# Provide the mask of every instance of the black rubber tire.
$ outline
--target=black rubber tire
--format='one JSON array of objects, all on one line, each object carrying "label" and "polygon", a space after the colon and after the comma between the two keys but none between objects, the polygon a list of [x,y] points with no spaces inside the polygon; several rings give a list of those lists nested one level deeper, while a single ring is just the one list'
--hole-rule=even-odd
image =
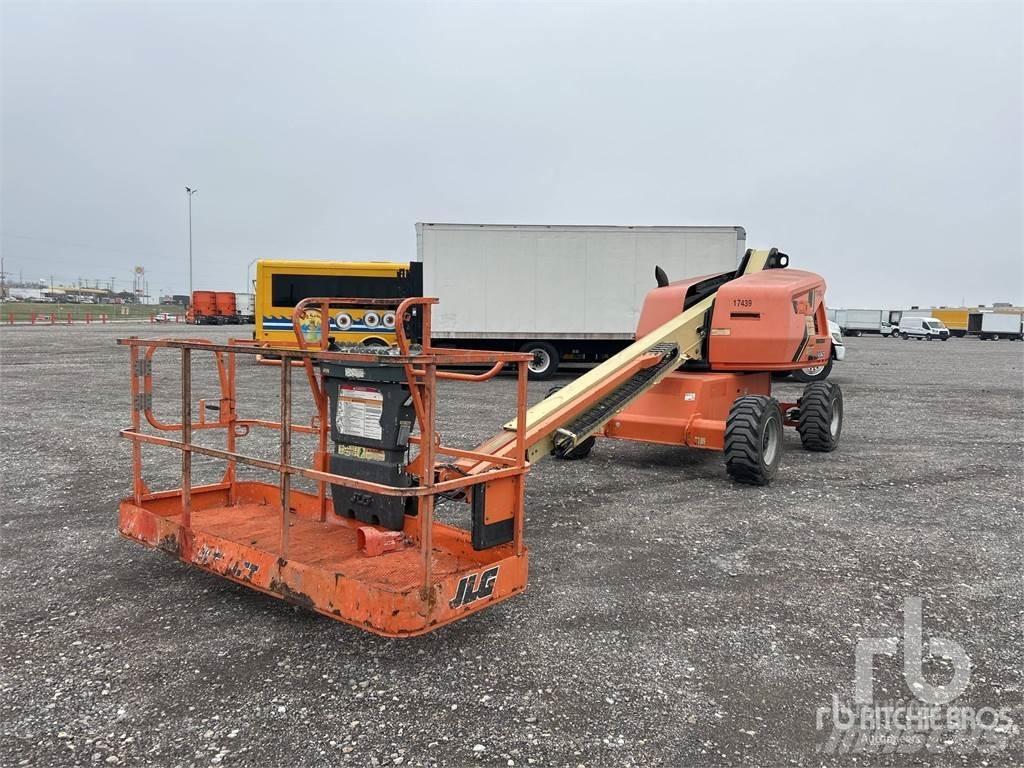
[{"label": "black rubber tire", "polygon": [[[558,459],[571,461],[583,459],[589,456],[596,442],[595,436],[590,436],[572,450],[563,454],[554,449],[551,455]],[[544,397],[548,398],[564,387],[560,385],[550,388]]]},{"label": "black rubber tire", "polygon": [[535,363],[530,363],[528,377],[532,380],[546,380],[554,376],[557,371],[560,359],[560,355],[555,347],[547,342],[535,341],[523,344],[518,351],[534,354],[536,359],[545,359],[549,362],[545,368],[535,370]]},{"label": "black rubber tire", "polygon": [[832,452],[838,445],[842,434],[843,418],[843,399],[841,389],[835,382],[816,382],[806,386],[802,396],[798,402],[799,415],[797,428],[804,450],[817,452]]},{"label": "black rubber tire", "polygon": [[814,375],[808,374],[802,369],[796,370],[791,373],[792,377],[798,381],[806,383],[821,381],[827,379],[831,372],[833,364],[833,360],[830,356],[827,362],[824,366],[821,371]]},{"label": "black rubber tire", "polygon": [[563,454],[556,450],[551,453],[555,458],[568,461],[573,461],[587,458],[590,454],[596,442],[595,436],[589,436],[573,449]]},{"label": "black rubber tire", "polygon": [[763,486],[769,484],[776,475],[783,452],[783,418],[778,402],[772,397],[761,395],[739,397],[732,403],[726,424],[724,450],[727,474],[737,483]]},{"label": "black rubber tire", "polygon": [[1000,334],[996,333],[991,335],[991,340],[995,341],[999,341],[1001,338]]},{"label": "black rubber tire", "polygon": [[900,334],[902,340],[907,340],[909,339],[909,335],[906,333],[904,332]]}]

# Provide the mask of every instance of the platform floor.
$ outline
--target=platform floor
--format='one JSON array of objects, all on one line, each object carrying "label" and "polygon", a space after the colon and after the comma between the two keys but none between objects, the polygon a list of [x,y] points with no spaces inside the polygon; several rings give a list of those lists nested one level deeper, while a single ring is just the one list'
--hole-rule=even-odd
[{"label": "platform floor", "polygon": [[[406,591],[420,585],[421,564],[419,548],[411,543],[407,548],[369,558],[358,547],[356,526],[311,520],[291,514],[287,560],[318,568],[390,590]],[[263,551],[281,553],[281,521],[280,508],[265,504],[241,503],[233,506],[216,506],[192,511],[192,528]],[[434,548],[433,573],[436,579],[475,567],[477,562]],[[169,518],[181,523],[179,514]]]}]

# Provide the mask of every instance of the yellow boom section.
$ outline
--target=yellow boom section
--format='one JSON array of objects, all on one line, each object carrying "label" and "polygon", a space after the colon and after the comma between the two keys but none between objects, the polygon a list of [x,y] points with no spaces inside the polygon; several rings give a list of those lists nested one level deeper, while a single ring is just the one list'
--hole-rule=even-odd
[{"label": "yellow boom section", "polygon": [[[552,452],[556,447],[561,451],[568,451],[599,430],[631,402],[654,386],[688,360],[700,359],[702,336],[706,313],[712,308],[716,294],[712,293],[677,316],[529,409],[526,415],[527,459],[532,462]],[[499,453],[503,444],[511,446],[517,423],[510,421],[503,425],[504,433],[493,438],[480,449]],[[742,274],[750,274],[764,269],[771,254],[769,250],[751,250]]]}]

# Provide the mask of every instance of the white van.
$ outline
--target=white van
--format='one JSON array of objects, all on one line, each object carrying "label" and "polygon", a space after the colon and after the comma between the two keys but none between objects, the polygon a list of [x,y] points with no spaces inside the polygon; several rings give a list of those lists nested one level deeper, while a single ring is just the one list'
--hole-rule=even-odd
[{"label": "white van", "polygon": [[911,338],[919,340],[925,339],[929,341],[935,339],[948,340],[950,333],[940,320],[929,316],[923,317],[901,317],[898,328],[898,335],[905,340]]}]

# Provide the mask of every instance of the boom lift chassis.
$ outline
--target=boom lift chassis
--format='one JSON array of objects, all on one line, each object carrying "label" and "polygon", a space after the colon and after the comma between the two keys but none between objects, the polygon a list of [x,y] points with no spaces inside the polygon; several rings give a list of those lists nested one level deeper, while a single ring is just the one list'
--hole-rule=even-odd
[{"label": "boom lift chassis", "polygon": [[[527,582],[528,552],[523,541],[525,475],[531,463],[550,453],[567,459],[586,454],[596,435],[725,450],[729,473],[742,482],[758,482],[742,455],[734,472],[729,451],[747,453],[745,446],[730,445],[729,423],[746,424],[755,416],[731,413],[757,401],[757,417],[775,421],[780,451],[782,423],[805,430],[799,402],[778,404],[769,398],[770,373],[709,373],[688,379],[676,371],[687,361],[700,358],[715,294],[713,290],[617,355],[529,409],[526,402],[529,354],[432,348],[429,342],[432,299],[315,298],[301,301],[292,314],[299,349],[279,347],[280,414],[277,421],[241,416],[236,391],[237,355],[259,355],[267,349],[245,344],[176,339],[118,339],[130,351],[131,427],[119,433],[132,442],[133,494],[119,505],[120,534],[230,580],[385,636],[417,636],[521,592]],[[472,450],[443,445],[437,426],[437,393],[439,381],[485,382],[511,366],[517,376],[515,416],[498,435]],[[398,348],[380,354],[372,350],[336,351],[324,333],[312,349],[298,323],[307,309],[318,308],[323,318],[336,305],[396,308]],[[382,446],[341,433],[352,427],[343,401],[374,405],[374,385],[407,398],[398,409],[414,416],[419,434],[413,434],[406,415],[394,443]],[[179,350],[181,377],[180,422],[164,423],[153,412],[153,358],[158,349]],[[153,492],[143,478],[142,450],[148,444],[181,451],[181,488]],[[221,394],[216,405],[199,399],[197,415],[192,412],[192,355],[197,352],[214,356]],[[239,453],[236,442],[258,428],[278,434],[278,461]],[[316,411],[309,423],[297,423],[292,414],[293,376],[303,367]],[[465,501],[472,511],[469,530],[435,520],[437,499]],[[227,466],[219,483],[193,486],[192,459],[195,454],[223,460]],[[312,468],[293,463],[292,435],[316,436]],[[750,251],[737,276],[771,268],[775,251]],[[331,471],[352,462],[374,464],[379,482]],[[277,483],[238,478],[240,464],[275,473]],[[224,448],[198,444],[192,436],[209,430],[223,434]],[[404,320],[416,316],[420,324],[423,345],[411,344]],[[366,381],[366,394],[348,398],[337,382]],[[291,488],[294,476],[314,481],[316,493]],[[475,375],[440,368],[490,365]],[[405,457],[379,477],[385,455]],[[386,417],[371,409],[369,422],[383,426]],[[717,402],[709,420],[698,405]],[[841,397],[831,399],[841,422]],[[397,518],[383,514],[398,504]]]}]

